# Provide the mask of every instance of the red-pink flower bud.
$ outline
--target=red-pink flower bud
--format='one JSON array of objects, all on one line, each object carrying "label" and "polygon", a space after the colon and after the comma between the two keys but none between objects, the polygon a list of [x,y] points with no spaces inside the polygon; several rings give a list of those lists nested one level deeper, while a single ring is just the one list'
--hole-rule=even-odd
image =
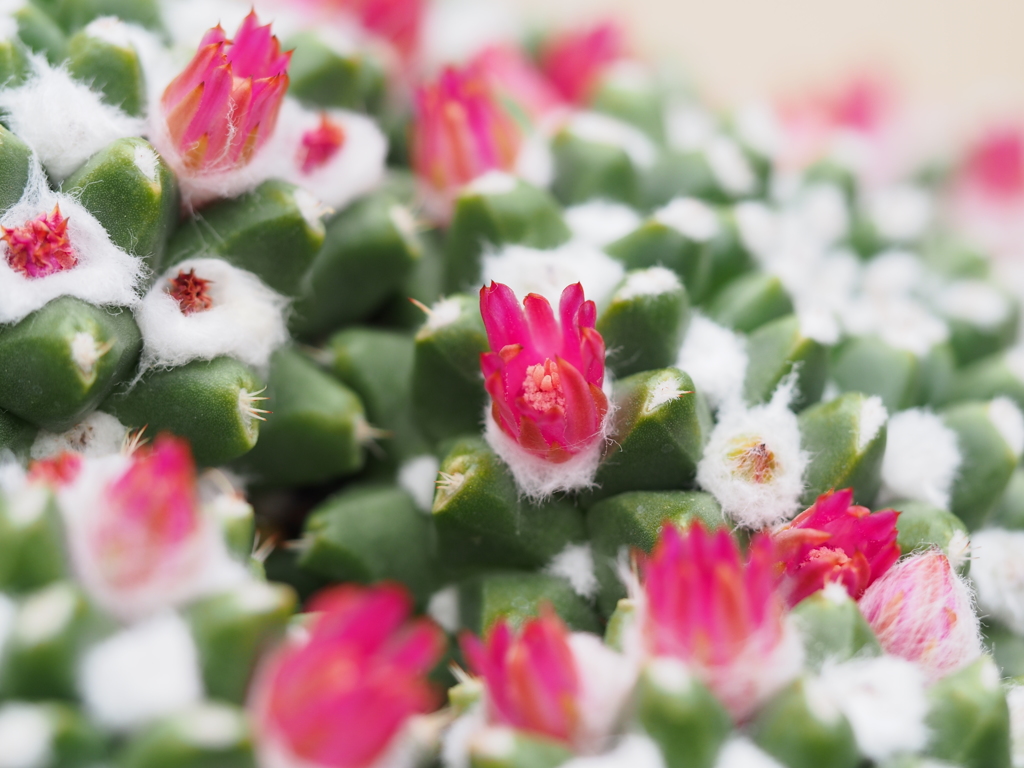
[{"label": "red-pink flower bud", "polygon": [[955,670],[982,654],[979,624],[969,587],[953,570],[944,554],[936,549],[905,558],[866,590],[859,604],[862,612],[876,634],[883,649],[888,653],[920,664],[933,680]]},{"label": "red-pink flower bud", "polygon": [[814,505],[791,521],[776,528],[772,533],[779,559],[784,565],[784,592],[790,605],[794,605],[831,582],[841,583],[853,599],[859,599],[867,588],[883,574],[899,559],[900,549],[897,543],[897,512],[889,510],[872,513],[865,507],[852,505],[853,492],[850,488],[821,495]]},{"label": "red-pink flower bud", "polygon": [[596,307],[593,301],[585,301],[582,287],[579,283],[566,287],[562,293],[557,321],[547,299],[537,294],[528,295],[521,306],[509,286],[493,282],[480,291],[480,305],[491,351],[480,355],[485,387],[491,398],[493,422],[530,455],[555,463],[565,462],[601,441],[608,401],[603,391],[605,356],[604,340],[595,329]]},{"label": "red-pink flower bud", "polygon": [[541,67],[553,86],[568,102],[582,105],[590,98],[601,77],[610,65],[626,57],[627,46],[623,29],[614,21],[605,21],[587,29],[565,33],[548,42],[541,55]]},{"label": "red-pink flower bud", "polygon": [[967,182],[992,200],[1016,200],[1024,196],[1024,134],[1019,127],[1010,125],[994,126],[970,150],[964,170]]},{"label": "red-pink flower bud", "polygon": [[516,47],[505,45],[494,45],[486,48],[476,55],[469,67],[478,72],[494,93],[533,122],[541,122],[565,108],[564,101],[535,65]]},{"label": "red-pink flower bud", "polygon": [[413,602],[402,586],[386,584],[368,588],[350,585],[335,587],[314,597],[308,608],[315,616],[306,639],[289,641],[267,660],[257,679],[252,703],[256,716],[258,749],[266,765],[298,765],[337,768],[362,768],[373,764],[391,749],[410,717],[431,711],[438,703],[436,693],[426,676],[442,655],[445,640],[442,631],[428,620],[409,620]]},{"label": "red-pink flower bud", "polygon": [[301,138],[297,161],[302,173],[307,175],[327,165],[344,146],[346,137],[345,131],[342,125],[332,120],[327,113],[323,112],[318,126],[305,132]]},{"label": "red-pink flower bud", "polygon": [[233,40],[228,39],[220,25],[207,32],[191,62],[167,87],[161,100],[171,141],[179,153],[184,169],[197,175],[233,170],[245,166],[273,134],[279,109],[289,82],[287,72],[291,52],[282,53],[277,38],[270,32],[270,26],[261,26],[254,11],[244,19]]}]

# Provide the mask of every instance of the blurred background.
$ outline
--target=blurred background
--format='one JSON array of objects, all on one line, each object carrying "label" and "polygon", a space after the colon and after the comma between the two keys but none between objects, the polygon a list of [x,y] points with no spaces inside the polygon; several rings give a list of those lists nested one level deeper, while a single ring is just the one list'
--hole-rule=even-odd
[{"label": "blurred background", "polygon": [[905,97],[939,109],[963,131],[985,118],[1024,115],[1024,2],[1017,0],[653,0],[512,0],[537,20],[567,23],[574,19],[613,14],[628,21],[635,47],[658,57],[682,63],[709,100],[724,106],[736,104],[748,98],[795,94],[865,70],[890,77]]}]

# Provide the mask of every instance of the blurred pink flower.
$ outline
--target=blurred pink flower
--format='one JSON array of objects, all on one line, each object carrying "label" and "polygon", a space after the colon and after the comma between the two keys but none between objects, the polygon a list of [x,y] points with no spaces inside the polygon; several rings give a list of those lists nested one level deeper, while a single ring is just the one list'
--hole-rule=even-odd
[{"label": "blurred pink flower", "polygon": [[865,507],[852,505],[853,489],[845,489],[820,495],[814,505],[789,522],[777,527],[772,533],[779,559],[784,565],[783,591],[790,605],[794,605],[831,582],[841,583],[853,599],[859,599],[867,587],[888,570],[900,557],[896,525],[898,513],[890,510],[873,513]]},{"label": "blurred pink flower", "polygon": [[323,10],[340,12],[350,17],[360,26],[377,37],[387,41],[405,58],[410,58],[418,49],[422,25],[425,13],[425,0],[302,0],[306,5],[318,7]]},{"label": "blurred pink flower", "polygon": [[302,136],[297,159],[301,172],[307,175],[327,165],[344,146],[346,137],[345,131],[342,125],[331,120],[330,116],[325,111],[321,116],[320,124],[316,127],[305,132]]},{"label": "blurred pink flower", "polygon": [[519,48],[506,45],[492,45],[477,54],[470,64],[470,68],[478,73],[487,83],[493,93],[519,111],[533,123],[542,123],[565,108],[565,103],[540,71]]},{"label": "blurred pink flower", "polygon": [[50,213],[44,213],[20,226],[10,228],[1,226],[0,238],[6,245],[6,259],[9,266],[17,272],[28,278],[39,278],[70,269],[77,265],[78,260],[67,234],[68,219],[61,214],[60,208],[57,204]]},{"label": "blurred pink flower", "polygon": [[737,720],[743,720],[763,701],[798,673],[802,662],[799,644],[785,626],[786,606],[777,586],[777,559],[771,537],[761,533],[752,540],[745,562],[731,534],[724,528],[710,533],[697,521],[684,532],[666,524],[651,555],[639,557],[644,610],[641,630],[649,654],[680,659],[710,688]]},{"label": "blurred pink flower", "polygon": [[307,639],[289,641],[268,659],[257,678],[252,705],[256,716],[258,749],[267,764],[359,768],[372,765],[396,745],[396,739],[411,716],[432,711],[439,700],[426,676],[444,652],[444,633],[427,619],[408,619],[413,607],[407,591],[399,585],[386,584],[372,587],[344,585],[321,592],[308,605],[314,615]]},{"label": "blurred pink flower", "polygon": [[608,20],[579,31],[566,32],[548,41],[540,55],[542,69],[558,93],[570,103],[580,105],[587,102],[608,66],[626,57],[626,36],[622,27],[615,22]]},{"label": "blurred pink flower", "polygon": [[992,126],[981,139],[970,148],[963,170],[966,183],[988,198],[997,202],[1020,202],[1024,194],[1024,133],[1019,127],[1011,125]]},{"label": "blurred pink flower", "polygon": [[480,305],[491,351],[480,355],[485,387],[492,400],[492,417],[497,426],[528,454],[555,463],[565,462],[602,439],[604,417],[608,410],[608,400],[601,388],[604,380],[605,349],[602,337],[595,329],[596,309],[594,302],[584,300],[583,287],[578,283],[566,287],[561,296],[558,322],[547,299],[537,294],[529,294],[520,306],[509,286],[493,282],[480,291]]},{"label": "blurred pink flower", "polygon": [[64,486],[73,482],[81,472],[83,459],[80,454],[69,451],[64,451],[59,454],[48,458],[34,461],[28,467],[28,479],[33,482],[39,482],[55,488]]},{"label": "blurred pink flower", "polygon": [[189,172],[200,175],[231,170],[244,167],[273,134],[280,106],[289,82],[287,72],[291,52],[282,53],[277,39],[270,31],[270,26],[260,26],[254,11],[244,19],[233,40],[228,39],[220,25],[207,32],[191,62],[167,87],[161,100],[171,140],[181,156],[182,165]]},{"label": "blurred pink flower", "polygon": [[933,681],[957,669],[979,656],[982,652],[979,624],[969,587],[953,570],[944,554],[936,549],[906,558],[893,566],[886,574],[867,589],[859,603],[862,612],[876,634],[883,649],[888,653],[920,664]]}]

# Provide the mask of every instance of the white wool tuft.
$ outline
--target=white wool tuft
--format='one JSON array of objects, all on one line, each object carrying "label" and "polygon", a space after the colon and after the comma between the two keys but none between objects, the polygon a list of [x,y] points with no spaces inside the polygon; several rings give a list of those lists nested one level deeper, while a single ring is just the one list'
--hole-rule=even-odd
[{"label": "white wool tuft", "polygon": [[97,152],[117,139],[141,135],[144,131],[144,120],[129,116],[119,109],[103,102],[99,94],[75,79],[63,68],[54,68],[40,56],[32,56],[33,74],[23,85],[0,91],[0,110],[6,113],[10,129],[33,149],[54,181],[63,181]]},{"label": "white wool tuft", "polygon": [[1010,371],[1016,379],[1024,384],[1024,346],[1016,346],[1006,352],[1004,359],[1006,364]]},{"label": "white wool tuft", "polygon": [[13,600],[3,593],[0,593],[0,659],[4,658],[4,650],[9,638],[13,631],[17,608]]},{"label": "white wool tuft", "polygon": [[714,768],[784,768],[783,766],[744,737],[733,737],[722,747]]},{"label": "white wool tuft", "polygon": [[89,37],[99,40],[111,45],[123,48],[133,48],[133,37],[130,33],[128,24],[115,16],[104,16],[95,19],[88,24],[84,30]]},{"label": "white wool tuft", "polygon": [[972,557],[970,577],[976,587],[979,606],[983,613],[992,615],[1019,634],[1024,634],[1024,531],[1011,531],[995,528],[975,532],[972,537]]},{"label": "white wool tuft", "polygon": [[680,388],[680,380],[676,371],[666,370],[656,375],[649,381],[648,396],[643,405],[643,415],[650,415],[663,405],[685,395],[694,393],[687,393]]},{"label": "white wool tuft", "polygon": [[1019,460],[1024,449],[1024,416],[1015,402],[1007,397],[998,397],[989,402],[988,409],[989,418],[1004,440],[1007,446],[1015,457]]},{"label": "white wool tuft", "polygon": [[637,228],[641,222],[641,216],[632,208],[624,204],[605,200],[593,200],[565,209],[564,217],[574,239],[601,248],[625,236]]},{"label": "white wool tuft", "polygon": [[495,196],[507,194],[513,192],[518,184],[516,176],[497,170],[491,170],[476,178],[464,187],[464,192],[485,196]]},{"label": "white wool tuft", "polygon": [[473,0],[446,0],[428,4],[421,43],[424,62],[434,65],[467,61],[489,45],[501,43],[518,43],[523,32],[523,21],[515,5],[505,0],[483,3]]},{"label": "white wool tuft", "polygon": [[204,695],[197,651],[188,625],[176,614],[168,613],[123,630],[92,647],[84,656],[79,671],[79,689],[89,714],[104,727],[119,731],[129,731],[200,701]]},{"label": "white wool tuft", "polygon": [[78,602],[77,593],[69,583],[58,582],[42,590],[35,592],[23,602],[15,620],[14,635],[23,645],[37,645],[53,639],[65,631],[74,618]]},{"label": "white wool tuft", "polygon": [[821,675],[819,690],[826,692],[849,720],[859,747],[864,754],[877,761],[905,752],[915,752],[927,745],[929,734],[925,721],[928,705],[925,690],[926,681],[923,671],[912,663],[892,656],[858,659],[836,664],[826,664]]},{"label": "white wool tuft", "polygon": [[452,723],[444,732],[441,739],[441,763],[446,768],[469,768],[470,764],[469,750],[475,736],[486,727],[487,719],[483,702],[478,702],[462,715],[455,719]]},{"label": "white wool tuft", "polygon": [[716,323],[699,313],[694,313],[691,318],[690,325],[675,365],[690,376],[699,392],[706,397],[712,407],[717,408],[729,401],[738,400],[741,394],[748,363],[745,337]]},{"label": "white wool tuft", "polygon": [[857,447],[858,451],[863,451],[867,446],[874,439],[885,424],[888,418],[888,412],[879,396],[872,396],[864,400],[860,415],[858,429],[858,442]]},{"label": "white wool tuft", "polygon": [[604,754],[573,758],[561,764],[560,768],[667,768],[660,747],[649,737],[642,734],[629,734],[622,737],[617,744]]},{"label": "white wool tuft", "polygon": [[655,296],[678,291],[682,288],[682,284],[677,274],[673,271],[663,267],[653,267],[636,271],[628,274],[624,283],[614,295],[615,300],[628,301],[636,297],[647,296]]},{"label": "white wool tuft", "polygon": [[[335,210],[342,210],[354,200],[377,187],[383,179],[388,145],[387,139],[375,121],[366,115],[344,110],[307,110],[290,98],[283,102],[274,134],[260,154],[266,154],[280,165],[268,175],[283,178],[303,188],[325,205]],[[299,152],[304,133],[319,127],[323,113],[344,130],[344,142],[338,152],[324,165],[307,174],[302,172],[299,162]]]},{"label": "white wool tuft", "polygon": [[434,331],[456,322],[461,315],[462,309],[462,304],[455,298],[444,298],[432,305],[424,327]]},{"label": "white wool tuft", "polygon": [[739,145],[728,136],[720,135],[711,140],[706,149],[706,158],[712,172],[721,188],[731,195],[742,196],[751,194],[755,191],[757,180],[754,171]]},{"label": "white wool tuft", "polygon": [[918,302],[908,297],[864,296],[850,302],[848,306],[843,308],[842,321],[848,333],[854,336],[876,334],[886,343],[894,348],[911,352],[920,357],[925,355],[936,345],[949,339],[949,329],[945,322],[936,317]]},{"label": "white wool tuft", "polygon": [[[284,317],[287,299],[266,286],[254,275],[217,258],[193,258],[172,266],[152,287],[136,311],[136,319],[143,337],[143,351],[139,369],[180,366],[193,360],[231,356],[265,373],[274,350],[286,343],[289,337]],[[208,293],[214,305],[209,309],[184,315],[177,302],[167,291],[171,280],[180,273],[194,270],[196,277],[209,281]]]},{"label": "white wool tuft", "polygon": [[55,723],[43,708],[35,705],[13,702],[0,706],[0,768],[46,768],[53,763],[53,742],[55,734]]},{"label": "white wool tuft", "polygon": [[1012,763],[1015,768],[1024,768],[1024,685],[1015,685],[1007,691],[1007,703],[1009,708]]},{"label": "white wool tuft", "polygon": [[436,455],[426,454],[406,460],[399,468],[397,481],[399,486],[412,497],[418,509],[425,513],[431,513],[435,492],[435,482],[437,478],[440,463]]},{"label": "white wool tuft", "polygon": [[886,450],[882,466],[882,483],[881,498],[883,503],[903,499],[917,500],[942,508],[948,508],[950,491],[961,461],[956,433],[944,424],[940,417],[927,410],[913,409],[894,414],[888,421]]},{"label": "white wool tuft", "polygon": [[767,206],[761,202],[747,201],[736,205],[733,211],[741,241],[746,249],[759,259],[764,260],[773,249],[779,237],[780,224],[777,215]]},{"label": "white wool tuft", "polygon": [[549,138],[540,131],[533,131],[524,138],[515,161],[514,170],[517,176],[530,184],[540,188],[549,188],[555,176],[555,162]]},{"label": "white wool tuft", "polygon": [[716,121],[713,115],[704,108],[691,102],[680,104],[670,104],[665,111],[664,122],[667,144],[674,150],[684,153],[694,152],[700,149],[714,136]]},{"label": "white wool tuft", "polygon": [[15,323],[59,296],[72,296],[95,305],[117,307],[132,307],[138,302],[137,287],[143,276],[144,266],[140,259],[130,255],[113,244],[102,226],[74,197],[51,191],[40,166],[33,163],[27,187],[20,201],[0,217],[0,226],[11,228],[21,226],[43,214],[48,214],[59,204],[61,213],[68,221],[67,235],[78,262],[75,267],[43,277],[29,278],[14,270],[2,256],[6,251],[6,244],[0,245],[0,324]]},{"label": "white wool tuft", "polygon": [[459,631],[461,624],[458,587],[449,586],[435,592],[430,598],[427,607],[427,614],[441,627],[447,632],[453,634]]},{"label": "white wool tuft", "polygon": [[738,136],[754,150],[768,157],[777,157],[785,140],[780,116],[777,111],[769,102],[755,101],[741,105],[735,112],[735,125]]},{"label": "white wool tuft", "polygon": [[658,151],[650,138],[636,127],[608,115],[596,112],[577,112],[571,118],[567,127],[568,132],[581,139],[598,144],[602,144],[618,148],[625,152],[634,166],[640,169],[650,169],[655,163]]},{"label": "white wool tuft", "polygon": [[66,451],[75,452],[87,457],[103,456],[120,452],[128,430],[112,415],[99,411],[94,411],[82,421],[63,433],[57,434],[41,430],[34,441],[30,453],[32,459],[37,460],[56,456]]},{"label": "white wool tuft", "polygon": [[653,218],[660,223],[675,230],[690,240],[698,242],[707,242],[716,236],[720,230],[719,219],[714,209],[702,201],[695,198],[676,198],[654,213]]},{"label": "white wool tuft", "polygon": [[933,214],[931,197],[923,188],[907,184],[885,188],[874,192],[867,201],[868,215],[884,239],[894,241],[904,241],[914,240],[922,236],[929,225]]},{"label": "white wool tuft", "polygon": [[592,550],[589,543],[579,544],[570,543],[549,562],[543,570],[550,575],[563,578],[569,582],[575,592],[583,598],[590,599],[596,595],[599,588],[599,584],[594,569],[594,562]]},{"label": "white wool tuft", "polygon": [[793,208],[793,212],[798,218],[800,225],[804,226],[821,244],[831,244],[837,242],[847,234],[849,227],[849,210],[843,193],[836,185],[828,183],[814,183],[802,190]]},{"label": "white wool tuft", "polygon": [[1011,305],[1007,296],[988,282],[980,280],[961,280],[950,285],[941,291],[934,305],[945,315],[973,323],[983,328],[992,328],[997,326],[1007,318],[1011,310]]},{"label": "white wool tuft", "polygon": [[601,751],[617,728],[636,681],[637,670],[628,658],[606,646],[601,638],[591,633],[573,632],[568,639],[581,683],[581,689],[577,698],[579,721],[573,738],[578,751],[590,753]]},{"label": "white wool tuft", "polygon": [[[800,447],[800,434],[796,415],[788,408],[797,379],[791,374],[783,381],[769,403],[747,408],[737,402],[725,403],[719,414],[719,421],[712,432],[698,468],[697,479],[702,488],[713,494],[721,505],[724,513],[741,526],[758,529],[776,524],[791,517],[799,508],[808,456]],[[767,451],[767,476],[758,481],[750,470],[744,471],[743,463],[762,463],[766,460],[759,457]]]},{"label": "white wool tuft", "polygon": [[510,245],[484,255],[482,266],[482,283],[487,285],[491,280],[508,285],[518,297],[523,298],[530,293],[537,293],[546,297],[556,308],[564,287],[577,282],[582,284],[587,299],[595,300],[599,308],[607,303],[625,275],[624,264],[585,242],[571,241],[566,244],[550,250],[540,250],[518,245]]}]

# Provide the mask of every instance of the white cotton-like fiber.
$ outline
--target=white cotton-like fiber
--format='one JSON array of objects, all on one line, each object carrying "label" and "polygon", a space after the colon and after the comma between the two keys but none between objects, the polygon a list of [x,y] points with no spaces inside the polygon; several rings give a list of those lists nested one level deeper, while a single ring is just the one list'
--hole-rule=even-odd
[{"label": "white cotton-like fiber", "polygon": [[569,543],[544,568],[545,573],[565,579],[577,594],[586,599],[592,599],[600,587],[595,573],[593,553],[589,543],[579,544]]},{"label": "white cotton-like fiber", "polygon": [[586,298],[595,301],[600,308],[607,304],[626,272],[622,263],[587,243],[571,240],[568,244],[549,250],[541,250],[518,245],[510,245],[484,255],[482,266],[482,284],[494,281],[508,285],[521,300],[530,292],[545,296],[556,308],[564,287],[578,282],[582,284]]},{"label": "white cotton-like fiber", "polygon": [[911,409],[893,415],[888,422],[886,452],[883,460],[881,498],[883,503],[901,499],[917,500],[942,508],[948,508],[950,491],[961,462],[957,436],[937,415],[925,409]]},{"label": "white cotton-like fiber", "polygon": [[52,67],[42,56],[31,57],[33,73],[26,82],[16,87],[0,90],[0,110],[6,113],[10,129],[33,149],[53,180],[62,182],[94,154],[117,139],[142,135],[145,121],[128,115],[116,107],[106,104],[98,93],[85,84],[73,79],[66,69]]},{"label": "white cotton-like fiber", "polygon": [[716,210],[704,202],[695,198],[689,198],[683,197],[672,200],[653,214],[653,218],[660,223],[675,230],[690,240],[698,242],[706,242],[712,239],[720,232],[721,228]]},{"label": "white cotton-like fiber", "polygon": [[808,456],[800,447],[800,433],[796,416],[788,407],[795,385],[795,378],[791,374],[780,385],[770,402],[748,408],[737,402],[728,403],[720,410],[718,422],[711,434],[698,469],[697,479],[701,487],[714,495],[721,505],[724,513],[739,525],[755,529],[776,524],[791,517],[799,508]]},{"label": "white cotton-like fiber", "polygon": [[50,458],[68,451],[80,454],[86,457],[96,457],[119,453],[123,446],[128,430],[112,415],[99,411],[94,411],[83,420],[65,432],[58,434],[40,430],[30,450],[31,458],[35,460]]},{"label": "white cotton-like fiber", "polygon": [[17,702],[9,702],[0,707],[0,768],[46,768],[53,763],[53,743],[56,729],[54,721],[41,706]]},{"label": "white cotton-like fiber", "polygon": [[502,43],[513,44],[518,43],[524,31],[524,22],[516,6],[506,0],[484,3],[473,0],[446,0],[427,4],[421,47],[423,59],[427,64],[437,66],[449,63],[463,63],[488,46]]},{"label": "white cotton-like fiber", "polygon": [[756,190],[757,179],[752,167],[739,145],[732,139],[722,134],[712,139],[706,148],[706,159],[715,178],[721,188],[731,195],[744,196],[752,194]]},{"label": "white cotton-like fiber", "polygon": [[733,737],[723,745],[714,768],[785,768],[772,757],[761,750],[745,737]]},{"label": "white cotton-like fiber", "polygon": [[963,320],[987,329],[994,328],[1007,319],[1011,311],[1011,304],[1007,295],[988,282],[980,280],[961,280],[951,284],[941,291],[934,305],[939,310],[947,317]]},{"label": "white cotton-like fiber", "polygon": [[13,631],[14,623],[17,610],[16,606],[13,600],[3,593],[0,593],[0,659],[3,658],[5,647]]},{"label": "white cotton-like fiber", "polygon": [[780,235],[780,223],[777,215],[766,204],[756,201],[745,201],[735,206],[733,212],[742,244],[753,255],[760,260],[765,260],[775,247]]},{"label": "white cotton-like fiber", "polygon": [[[231,356],[265,373],[272,353],[289,339],[284,316],[288,300],[269,288],[254,275],[217,258],[193,258],[174,265],[154,285],[139,306],[135,316],[144,340],[140,369],[181,366],[193,360]],[[167,291],[176,275],[191,272],[197,277],[209,281],[207,292],[213,303],[209,309],[184,314],[178,303]]]},{"label": "white cotton-like fiber", "polygon": [[461,626],[461,619],[458,588],[454,586],[449,586],[435,592],[430,598],[427,607],[427,614],[442,628],[447,632],[454,634],[458,632]]},{"label": "white cotton-like fiber", "polygon": [[1024,768],[1024,685],[1015,685],[1007,691],[1007,703],[1009,708],[1012,764],[1015,768]]},{"label": "white cotton-like fiber", "polygon": [[188,626],[178,614],[166,613],[126,629],[102,641],[86,652],[79,670],[79,689],[89,715],[106,728],[117,731],[130,731],[200,701],[204,693],[197,650]]},{"label": "white cotton-like fiber", "polygon": [[636,127],[608,115],[596,112],[577,112],[571,118],[567,127],[568,132],[574,136],[589,142],[611,146],[622,150],[629,158],[632,164],[639,169],[649,169],[654,165],[657,155],[657,150],[650,138]]},{"label": "white cotton-like fiber", "polygon": [[687,102],[680,104],[669,104],[665,110],[664,125],[667,143],[673,150],[683,153],[695,152],[701,148],[714,136],[716,128],[716,119],[708,110],[687,100]]},{"label": "white cotton-like fiber", "polygon": [[999,397],[990,401],[987,410],[990,421],[1000,434],[1014,457],[1019,460],[1024,449],[1024,416],[1015,402],[1007,397]]},{"label": "white cotton-like fiber", "polygon": [[745,337],[720,325],[698,313],[694,313],[675,365],[688,374],[699,392],[706,397],[712,408],[718,408],[727,402],[740,399],[748,362]]},{"label": "white cotton-like fiber", "polygon": [[581,686],[577,701],[579,719],[573,738],[578,751],[591,754],[601,751],[617,728],[636,681],[637,669],[626,657],[605,645],[601,638],[591,633],[575,632],[569,636],[569,646],[573,655]]},{"label": "white cotton-like fiber", "polygon": [[867,205],[867,214],[884,239],[891,241],[912,241],[922,236],[930,223],[933,214],[931,197],[923,188],[914,185],[904,184],[877,190],[870,195]]},{"label": "white cotton-like fiber", "polygon": [[837,664],[826,664],[822,671],[818,689],[830,696],[835,704],[849,720],[859,747],[864,754],[877,761],[905,752],[915,752],[927,745],[929,734],[925,721],[928,710],[925,675],[916,664],[891,656],[857,659]]},{"label": "white cotton-like fiber", "polygon": [[567,208],[564,212],[564,217],[574,239],[587,243],[597,248],[601,248],[625,236],[635,230],[641,224],[641,218],[635,209],[622,203],[603,200],[593,200]]},{"label": "white cotton-like fiber", "polygon": [[426,454],[411,458],[402,463],[399,469],[397,480],[399,486],[411,496],[420,511],[429,514],[432,508],[435,492],[435,484],[438,474],[440,463],[437,457],[431,454]]},{"label": "white cotton-like fiber", "polygon": [[519,152],[516,158],[514,169],[515,174],[531,185],[541,188],[549,188],[554,178],[555,170],[555,162],[549,138],[542,131],[534,130],[527,134],[522,141]]},{"label": "white cotton-like fiber", "polygon": [[101,224],[71,196],[50,190],[41,168],[33,162],[27,187],[21,199],[0,218],[0,226],[11,228],[20,227],[43,214],[49,214],[59,204],[61,215],[67,219],[67,236],[78,263],[71,268],[42,277],[30,278],[14,270],[7,261],[7,244],[0,242],[0,325],[17,322],[56,298],[71,296],[95,305],[117,307],[133,307],[138,301],[137,288],[143,276],[144,268],[142,261],[114,245]]},{"label": "white cotton-like fiber", "polygon": [[470,747],[476,735],[487,726],[485,705],[482,701],[473,705],[463,714],[454,720],[444,732],[441,739],[441,763],[446,768],[470,768]]},{"label": "white cotton-like fiber", "polygon": [[637,733],[625,735],[611,748],[605,754],[576,757],[561,764],[560,768],[665,768],[664,758],[661,749],[650,737]]},{"label": "white cotton-like fiber", "polygon": [[628,274],[624,282],[614,295],[614,299],[620,301],[627,301],[640,297],[651,297],[682,290],[682,284],[678,276],[674,271],[661,267],[651,267],[651,268],[635,271]]},{"label": "white cotton-like fiber", "polygon": [[972,537],[972,556],[970,577],[976,588],[979,607],[983,614],[992,616],[1005,624],[1018,634],[1024,634],[1024,531],[1012,531],[995,528],[975,532]]},{"label": "white cotton-like fiber", "polygon": [[861,409],[860,417],[858,421],[858,438],[857,447],[858,451],[863,451],[878,434],[887,421],[888,417],[888,412],[883,403],[881,398],[877,396],[872,396],[864,399]]}]

